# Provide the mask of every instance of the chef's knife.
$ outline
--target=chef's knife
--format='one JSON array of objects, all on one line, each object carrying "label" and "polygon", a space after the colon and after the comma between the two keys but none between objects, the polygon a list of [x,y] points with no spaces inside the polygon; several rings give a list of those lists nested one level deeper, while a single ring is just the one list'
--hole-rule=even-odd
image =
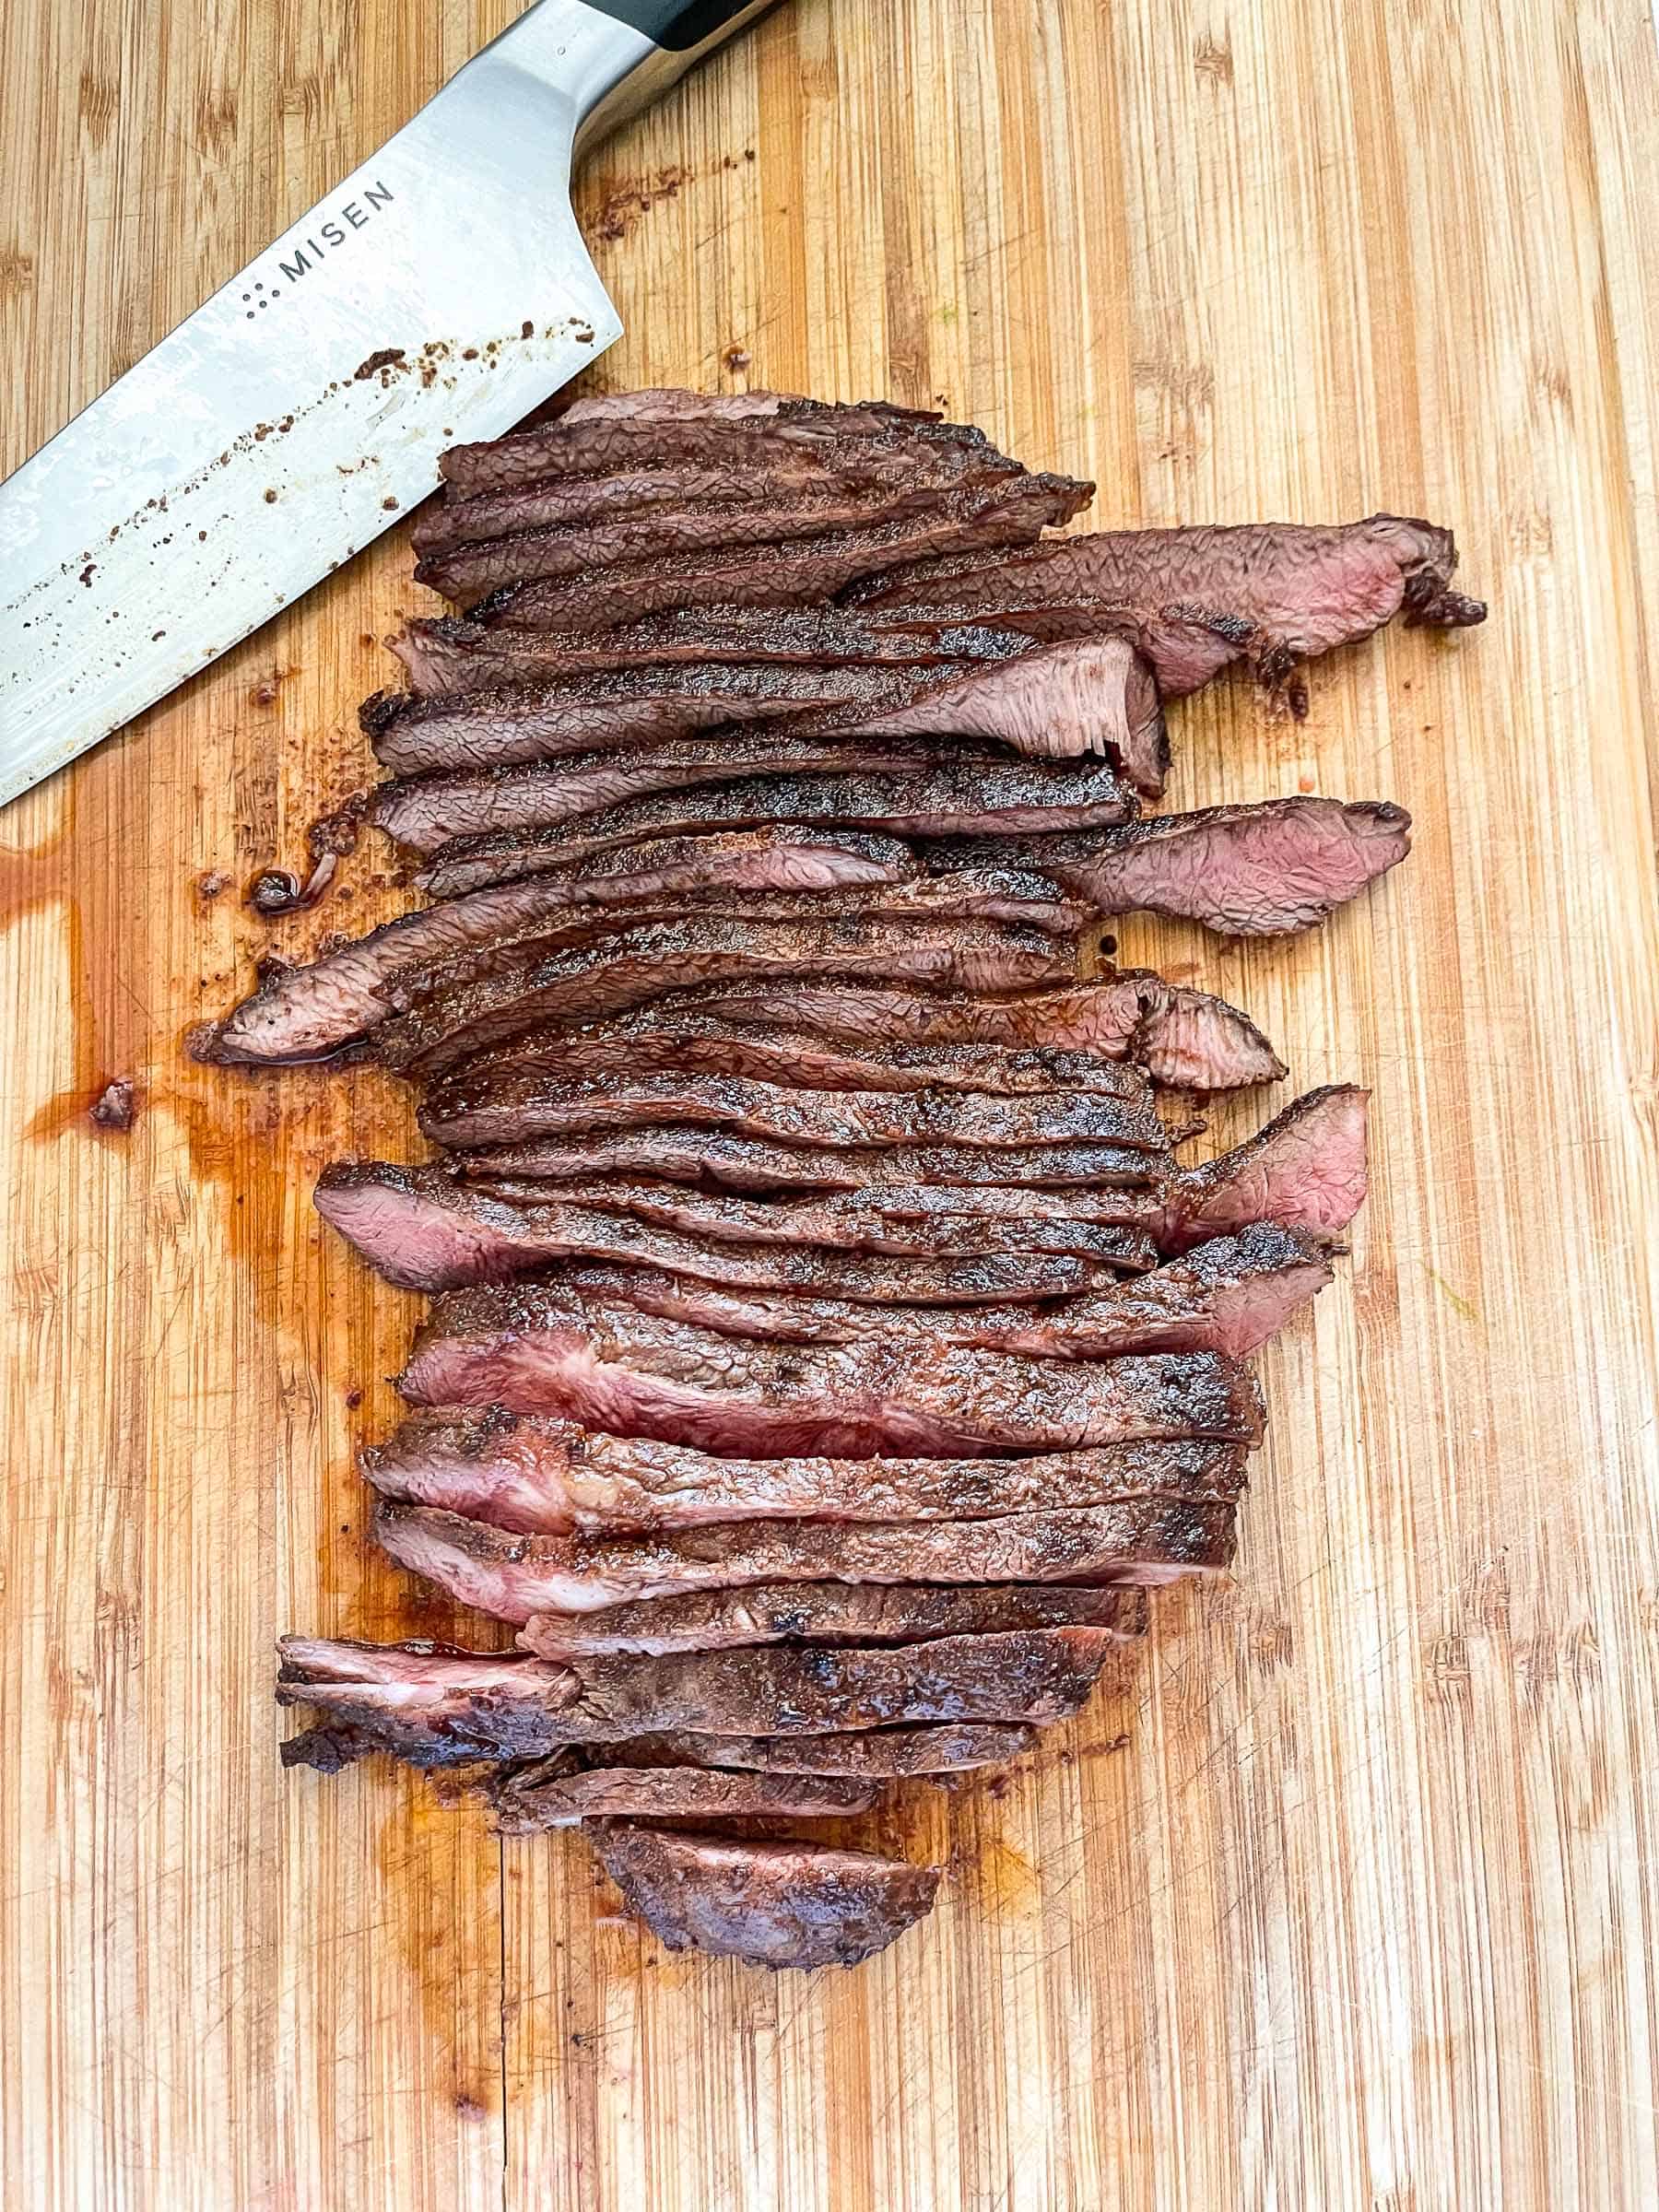
[{"label": "chef's knife", "polygon": [[348,559],[432,489],[444,444],[498,435],[600,355],[622,332],[573,219],[568,186],[578,149],[654,96],[771,0],[538,0],[371,158],[0,486],[0,805],[55,771],[179,685]]}]

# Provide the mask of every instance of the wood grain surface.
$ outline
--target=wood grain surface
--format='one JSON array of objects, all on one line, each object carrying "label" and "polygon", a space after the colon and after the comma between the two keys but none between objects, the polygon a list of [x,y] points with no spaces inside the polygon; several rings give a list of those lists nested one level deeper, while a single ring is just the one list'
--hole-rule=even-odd
[{"label": "wood grain surface", "polygon": [[[1453,523],[1492,621],[1461,640],[1399,631],[1315,668],[1305,725],[1227,686],[1175,712],[1177,806],[1312,789],[1406,802],[1419,825],[1413,861],[1309,943],[1239,949],[1135,920],[1124,949],[1249,1005],[1307,1084],[1356,1077],[1375,1088],[1374,1194],[1340,1283],[1262,1361],[1273,1412],[1233,1583],[1160,1597],[1150,1649],[1007,1782],[911,1796],[887,1840],[952,1868],[937,1916],[863,1971],[778,1979],[663,1952],[623,1918],[573,1840],[508,1841],[386,1771],[284,1775],[270,1691],[279,1629],[388,1637],[457,1625],[369,1552],[352,1443],[383,1428],[414,1303],[373,1284],[314,1224],[309,1185],[328,1156],[406,1144],[406,1107],[387,1080],[217,1076],[181,1058],[182,1032],[241,990],[256,952],[362,925],[395,901],[367,851],[318,913],[268,931],[239,896],[366,767],[353,709],[389,669],[376,641],[415,594],[403,532],[0,823],[5,1467],[0,1500],[0,2197],[19,2212],[1224,2212],[1227,2206],[1630,2212],[1659,2202],[1655,1706],[1659,1626],[1655,857],[1659,76],[1644,0],[796,0],[597,158],[580,201],[628,330],[597,382],[765,383],[946,406],[1036,464],[1095,475],[1104,521],[1353,517],[1382,505]],[[45,0],[0,13],[0,463],[11,467],[371,148],[512,12],[511,0],[210,0],[171,9]],[[131,1133],[97,1131],[86,1108],[115,1076],[141,1089]],[[1217,1144],[1266,1110],[1254,1099],[1218,1117]]]}]

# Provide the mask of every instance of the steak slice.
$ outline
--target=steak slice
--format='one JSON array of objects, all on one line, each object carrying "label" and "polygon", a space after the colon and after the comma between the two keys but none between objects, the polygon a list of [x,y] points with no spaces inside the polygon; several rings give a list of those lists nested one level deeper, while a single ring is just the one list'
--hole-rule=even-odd
[{"label": "steak slice", "polygon": [[[817,888],[870,895],[865,887],[899,882],[915,864],[899,841],[862,833],[803,830],[794,843],[786,830],[747,832],[755,841],[746,851],[727,853],[725,876],[665,866],[653,877],[595,871],[502,886],[406,914],[300,967],[272,969],[256,990],[194,1049],[196,1058],[226,1062],[298,1062],[324,1058],[358,1040],[388,1014],[385,990],[396,975],[481,948],[579,924],[581,918],[666,899],[683,888],[676,875],[720,882],[739,899],[754,886],[787,896]],[[1005,871],[971,871],[972,885],[1007,882]],[[932,904],[925,886],[916,887],[924,904]]]},{"label": "steak slice", "polygon": [[612,1651],[655,1654],[806,1640],[816,1642],[898,1643],[927,1641],[948,1636],[1073,1625],[1100,1626],[1125,1641],[1146,1633],[1148,1608],[1144,1589],[1123,1585],[1008,1584],[974,1586],[790,1580],[645,1599],[589,1611],[537,1614],[524,1641],[546,1658],[577,1659]]},{"label": "steak slice", "polygon": [[451,447],[438,463],[452,499],[515,488],[553,477],[613,473],[628,468],[711,464],[744,471],[795,462],[819,469],[900,458],[912,465],[942,450],[972,457],[995,456],[988,440],[973,427],[941,424],[936,417],[878,403],[836,405],[778,394],[704,395],[667,391],[605,395],[606,405],[581,400],[545,426],[490,441]]},{"label": "steak slice", "polygon": [[599,1818],[668,1819],[766,1817],[812,1818],[842,1817],[869,1810],[878,1800],[880,1784],[851,1778],[759,1772],[730,1773],[694,1767],[577,1767],[555,1759],[530,1769],[508,1770],[486,1790],[498,1830],[510,1834],[531,1834]]},{"label": "steak slice", "polygon": [[854,1047],[874,1041],[912,1048],[972,1044],[1025,1050],[1054,1048],[1136,1060],[1159,1082],[1174,1088],[1213,1091],[1279,1080],[1288,1072],[1266,1039],[1246,1016],[1219,998],[1167,982],[1149,971],[1126,971],[1093,982],[1004,996],[799,982],[782,997],[721,984],[664,1004],[662,1014],[671,1020],[680,1007],[753,1026],[771,1018]]},{"label": "steak slice", "polygon": [[927,925],[840,921],[823,924],[752,923],[718,918],[608,928],[583,943],[528,957],[493,975],[434,993],[381,1026],[375,1044],[388,1065],[426,1076],[441,1072],[473,1053],[547,1021],[576,1025],[704,982],[770,985],[800,976],[838,975],[980,992],[1009,991],[1058,982],[1076,973],[1076,947],[1015,924]]},{"label": "steak slice", "polygon": [[[1235,1513],[1232,1504],[1148,1499],[1097,1507],[1022,1513],[969,1521],[857,1524],[816,1522],[737,1524],[631,1537],[514,1535],[435,1509],[383,1501],[376,1511],[374,1534],[390,1557],[465,1605],[521,1626],[541,1613],[586,1613],[624,1604],[749,1584],[829,1582],[885,1583],[1164,1583],[1191,1571],[1218,1572],[1231,1563]],[[534,1623],[522,1641],[547,1658],[569,1655],[541,1642]]]},{"label": "steak slice", "polygon": [[999,630],[982,624],[933,621],[924,616],[899,626],[881,618],[827,606],[714,606],[666,611],[618,628],[586,631],[515,631],[453,617],[412,620],[387,643],[406,669],[412,688],[424,693],[469,689],[480,681],[524,683],[559,676],[687,662],[810,666],[918,667],[952,660],[995,660],[1032,650],[1033,641],[1025,629]]},{"label": "steak slice", "polygon": [[[688,783],[730,747],[735,756],[732,777],[760,768],[804,771],[838,765],[828,736],[847,731],[852,767],[902,764],[904,747],[874,735],[853,747],[858,726],[932,686],[962,679],[973,665],[956,661],[925,670],[685,664],[516,682],[487,667],[460,688],[430,696],[376,692],[359,712],[379,760],[396,774],[483,769],[595,754],[615,782],[611,800],[671,785],[622,782],[624,771],[680,765]],[[935,747],[941,761],[959,752],[987,751],[987,743]],[[686,742],[695,734],[718,732],[717,741],[699,747]],[[808,725],[798,740],[793,726],[797,720]],[[743,724],[760,725],[746,739]]]},{"label": "steak slice", "polygon": [[429,551],[415,569],[415,580],[465,606],[500,588],[545,580],[559,582],[619,564],[771,547],[780,541],[806,541],[833,533],[862,533],[961,511],[961,503],[1018,489],[1018,477],[982,484],[917,481],[863,487],[824,483],[787,495],[759,493],[745,498],[686,496],[637,512],[594,516],[582,522],[525,526],[490,538],[456,540]]},{"label": "steak slice", "polygon": [[446,1293],[435,1301],[397,1385],[408,1402],[431,1406],[500,1405],[514,1412],[557,1414],[618,1433],[652,1436],[735,1454],[947,1455],[1045,1452],[1142,1441],[1256,1441],[1263,1424],[1259,1393],[1246,1371],[1218,1355],[1181,1353],[1079,1364],[945,1347],[892,1345],[797,1347],[749,1343],[540,1284]]},{"label": "steak slice", "polygon": [[[1141,910],[1194,921],[1230,936],[1292,935],[1311,927],[1405,857],[1410,847],[1410,816],[1393,803],[1294,797],[1164,817],[1114,829],[989,840],[970,849],[975,861],[1036,869],[1089,902],[1103,915]],[[945,869],[960,865],[963,847],[943,841],[924,849],[924,864]]]},{"label": "steak slice", "polygon": [[1171,1187],[1159,1240],[1166,1250],[1178,1252],[1237,1230],[1249,1221],[1270,1220],[1317,1237],[1330,1238],[1347,1227],[1367,1195],[1367,1090],[1346,1085],[1324,1087],[1297,1099],[1247,1142],[1218,1159],[1181,1172]]},{"label": "steak slice", "polygon": [[628,1906],[670,1951],[693,1948],[777,1970],[854,1966],[886,1948],[933,1908],[943,1869],[912,1865],[865,1852],[672,1833],[619,1822],[601,1826],[594,1848]]},{"label": "steak slice", "polygon": [[703,1238],[694,1217],[688,1233],[675,1233],[675,1201],[627,1185],[631,1206],[566,1204],[517,1206],[453,1182],[439,1171],[398,1169],[382,1163],[343,1163],[324,1171],[314,1194],[318,1210],[385,1279],[402,1288],[432,1290],[469,1284],[507,1282],[565,1257],[628,1261],[736,1288],[802,1290],[878,1302],[948,1303],[1046,1299],[1100,1286],[1113,1271],[1152,1265],[1150,1239],[1136,1228],[1060,1221],[1041,1224],[1031,1237],[999,1221],[953,1217],[908,1226],[883,1218],[823,1223],[840,1245],[808,1243],[789,1220],[778,1220],[772,1241]]},{"label": "steak slice", "polygon": [[1242,1446],[1199,1441],[1143,1442],[1014,1460],[938,1459],[728,1458],[662,1441],[600,1434],[556,1418],[512,1415],[498,1407],[480,1414],[452,1408],[410,1416],[386,1442],[360,1453],[362,1474],[382,1496],[433,1506],[521,1535],[671,1529],[768,1519],[856,1522],[959,1521],[1037,1510],[1105,1505],[1149,1496],[1235,1503],[1242,1489],[1245,1458]]},{"label": "steak slice", "polygon": [[[859,1732],[774,1736],[735,1736],[672,1731],[637,1735],[595,1747],[589,1753],[561,1749],[544,1760],[506,1764],[500,1769],[503,1785],[517,1776],[531,1778],[586,1756],[611,1771],[622,1765],[659,1770],[670,1766],[756,1771],[771,1774],[841,1776],[878,1783],[892,1778],[941,1775],[1005,1763],[1033,1749],[1041,1738],[1038,1724],[965,1723],[889,1726]],[[331,1774],[364,1757],[395,1755],[417,1768],[470,1765],[484,1772],[483,1753],[455,1747],[442,1738],[406,1735],[394,1751],[379,1730],[347,1722],[324,1722],[285,1740],[279,1748],[284,1766],[308,1766]]]},{"label": "steak slice", "polygon": [[520,1147],[532,1138],[600,1131],[607,1134],[664,1124],[697,1124],[800,1146],[902,1146],[940,1142],[989,1148],[1052,1144],[1112,1144],[1165,1155],[1170,1135],[1150,1104],[1088,1093],[974,1094],[964,1091],[807,1091],[759,1080],[685,1073],[643,1074],[622,1085],[608,1075],[564,1077],[540,1071],[505,1070],[466,1085],[465,1072],[447,1084],[448,1110],[424,1110],[419,1122],[425,1135],[444,1145]]},{"label": "steak slice", "polygon": [[670,1126],[467,1153],[451,1163],[453,1171],[499,1198],[542,1205],[570,1195],[591,1200],[592,1191],[564,1192],[559,1185],[614,1178],[709,1185],[751,1196],[863,1192],[876,1204],[931,1187],[963,1214],[995,1213],[1011,1219],[1030,1210],[1031,1190],[1063,1190],[1065,1218],[1112,1224],[1149,1222],[1155,1210],[1145,1203],[1126,1206],[1117,1193],[1146,1183],[1156,1164],[1142,1151],[1109,1145],[1057,1144],[1006,1150],[945,1144],[859,1149],[785,1145],[691,1126]]},{"label": "steak slice", "polygon": [[[837,924],[855,930],[873,924],[953,928],[982,923],[1013,924],[1029,943],[1032,934],[1064,942],[1075,966],[1077,938],[1090,917],[1041,876],[1010,870],[974,869],[888,887],[852,886],[841,891],[712,892],[695,902],[697,922],[772,925],[798,924],[818,932]],[[406,1009],[417,1001],[508,971],[612,930],[678,925],[686,921],[688,901],[682,893],[660,893],[625,906],[566,908],[479,945],[459,947],[430,960],[415,959],[392,971],[378,994],[387,1007]]]},{"label": "steak slice", "polygon": [[1272,524],[1106,533],[1065,539],[988,559],[964,559],[894,571],[851,595],[862,606],[1011,624],[1019,612],[1084,605],[1104,609],[1150,664],[1165,699],[1199,689],[1231,662],[1246,659],[1268,682],[1281,682],[1296,662],[1364,638],[1404,610],[1408,622],[1460,627],[1485,619],[1485,606],[1449,588],[1457,558],[1452,533],[1423,522],[1379,514],[1343,526]]},{"label": "steak slice", "polygon": [[1258,1348],[1332,1279],[1329,1249],[1311,1236],[1268,1222],[1197,1245],[1188,1255],[1101,1292],[1077,1297],[1049,1312],[1018,1305],[947,1309],[864,1306],[853,1301],[731,1292],[663,1273],[629,1268],[576,1267],[566,1277],[579,1290],[622,1298],[645,1312],[738,1335],[777,1342],[845,1344],[880,1340],[943,1344],[1041,1358],[1092,1359],[1150,1351],[1217,1351],[1240,1359]]},{"label": "steak slice", "polygon": [[926,512],[871,525],[786,539],[763,551],[737,546],[613,563],[581,576],[515,584],[480,602],[477,612],[485,620],[534,629],[601,629],[677,607],[788,606],[828,597],[853,582],[926,556],[1030,545],[1052,524],[1065,524],[1087,503],[1092,488],[1055,475],[1024,475],[1003,485],[948,491],[928,502]]},{"label": "steak slice", "polygon": [[1033,647],[1016,657],[1005,648],[982,656],[989,665],[968,673],[940,677],[913,701],[857,724],[860,735],[913,736],[952,732],[999,739],[1027,756],[1065,758],[1099,753],[1113,763],[1136,791],[1153,798],[1162,794],[1170,762],[1170,747],[1158,690],[1150,668],[1125,637],[1109,635]]},{"label": "steak slice", "polygon": [[1041,1045],[1022,1049],[997,1043],[913,1044],[874,1038],[841,1041],[777,1026],[789,1014],[788,1001],[779,998],[772,1021],[738,1022],[698,1010],[694,991],[572,1031],[547,1030],[469,1059],[427,1091],[428,1108],[438,1117],[464,1108],[475,1083],[508,1071],[555,1075],[678,1073],[721,1075],[830,1090],[969,1090],[1006,1097],[1077,1089],[1139,1103],[1150,1097],[1149,1079],[1141,1065],[1088,1051]]},{"label": "steak slice", "polygon": [[924,1645],[805,1649],[784,1646],[654,1659],[616,1655],[564,1666],[524,1655],[458,1652],[427,1643],[382,1645],[289,1636],[281,1639],[277,1702],[307,1705],[376,1735],[382,1747],[405,1757],[447,1749],[453,1761],[541,1757],[570,1743],[607,1741],[645,1732],[688,1730],[722,1735],[842,1733],[922,1721],[1053,1722],[1068,1717],[1084,1703],[1116,1640],[1107,1630],[1080,1627],[946,1639]]},{"label": "steak slice", "polygon": [[[1107,764],[964,758],[883,773],[836,772],[745,776],[731,782],[653,793],[567,821],[455,837],[439,844],[416,880],[424,888],[445,897],[665,837],[787,823],[881,830],[895,836],[972,835],[1124,823],[1135,810],[1134,800]],[[434,815],[429,810],[397,817],[401,842],[411,829],[424,839]],[[521,778],[512,803],[522,806],[528,780]]]},{"label": "steak slice", "polygon": [[685,1762],[724,1769],[751,1768],[764,1771],[837,1775],[878,1781],[898,1777],[950,1773],[1008,1761],[1031,1750],[1041,1739],[1038,1727],[1029,1724],[963,1723],[890,1727],[853,1734],[741,1738],[660,1733],[602,1747],[606,1757],[648,1764]]},{"label": "steak slice", "polygon": [[1145,1230],[1064,1217],[1030,1223],[958,1214],[908,1220],[899,1217],[726,1200],[665,1186],[610,1185],[602,1204],[512,1205],[432,1169],[406,1169],[378,1162],[348,1162],[326,1168],[313,1193],[318,1212],[387,1280],[401,1288],[434,1291],[466,1285],[507,1282],[566,1257],[627,1261],[731,1287],[801,1290],[881,1302],[947,1303],[1047,1298],[1098,1285],[1112,1268],[1149,1267],[1155,1255]]},{"label": "steak slice", "polygon": [[1018,477],[1022,469],[990,448],[910,441],[883,445],[866,440],[859,445],[832,448],[820,457],[781,450],[766,463],[746,466],[727,461],[688,461],[628,467],[604,474],[553,473],[503,491],[460,495],[453,486],[418,515],[410,538],[421,554],[535,530],[641,516],[694,502],[722,500],[742,505],[861,492],[864,496],[983,483]]},{"label": "steak slice", "polygon": [[[1290,1271],[1282,1286],[1293,1308],[1320,1287],[1324,1277],[1303,1275],[1295,1233],[1326,1240],[1347,1226],[1366,1196],[1366,1094],[1353,1087],[1328,1087],[1295,1101],[1245,1144],[1194,1170],[1162,1168],[1155,1156],[1120,1148],[1053,1147],[1053,1166],[988,1149],[976,1182],[959,1147],[900,1148],[892,1157],[823,1153],[829,1194],[756,1200],[653,1182],[609,1182],[583,1192],[590,1206],[718,1241],[821,1245],[902,1254],[1066,1251],[1131,1265],[1137,1255],[1110,1231],[1140,1230],[1171,1253],[1264,1222],[1293,1240],[1252,1247]],[[488,1272],[449,1277],[449,1281],[497,1279],[569,1252],[570,1218],[584,1221],[586,1208],[571,1206],[557,1184],[537,1182],[545,1157],[534,1145],[493,1156],[513,1192],[529,1194],[522,1209],[507,1206],[503,1185],[459,1185],[443,1171],[410,1171],[373,1162],[334,1167],[318,1184],[319,1208],[381,1268],[478,1267]],[[1281,1312],[1277,1293],[1241,1292],[1239,1250],[1216,1255],[1221,1275],[1212,1286],[1244,1326],[1251,1312]],[[680,1156],[659,1145],[642,1163],[694,1180],[697,1151],[689,1142]],[[775,1166],[781,1182],[811,1166],[770,1154],[748,1171]],[[898,1178],[938,1159],[956,1182]],[[1030,1186],[1001,1180],[1011,1159],[1031,1178]],[[1194,1275],[1177,1294],[1184,1302],[1201,1289]],[[709,1173],[718,1175],[717,1139],[709,1139]],[[1068,1176],[1087,1184],[1079,1193],[1065,1187]]]}]

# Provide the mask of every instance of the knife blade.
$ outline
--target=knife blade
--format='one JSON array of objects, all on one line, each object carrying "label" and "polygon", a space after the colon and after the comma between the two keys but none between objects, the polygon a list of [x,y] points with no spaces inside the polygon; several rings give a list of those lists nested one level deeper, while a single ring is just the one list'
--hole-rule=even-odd
[{"label": "knife blade", "polygon": [[573,155],[771,4],[763,0],[542,0],[464,67],[404,128],[0,486],[0,806],[52,773],[183,682],[342,564],[434,488],[442,445],[500,435],[612,345],[623,327],[590,259],[569,201]]}]

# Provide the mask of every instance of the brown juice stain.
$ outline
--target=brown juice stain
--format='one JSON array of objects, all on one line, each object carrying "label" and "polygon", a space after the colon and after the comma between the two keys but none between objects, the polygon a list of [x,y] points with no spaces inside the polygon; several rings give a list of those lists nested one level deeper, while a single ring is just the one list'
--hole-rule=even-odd
[{"label": "brown juice stain", "polygon": [[[431,2070],[456,2118],[476,2123],[500,2110],[502,2078],[502,2042],[500,1991],[492,1969],[500,1957],[501,1891],[498,1882],[480,1883],[477,1862],[481,1853],[498,1859],[499,1849],[481,1805],[439,1794],[418,1774],[400,1770],[388,1794],[396,1803],[379,1826],[375,1847],[378,1887],[386,1902],[384,1920],[406,1984],[412,1987],[431,2050],[442,2057]],[[493,1919],[494,1927],[478,1927],[475,1917],[481,1901]]]},{"label": "brown juice stain", "polygon": [[[200,1296],[218,1344],[241,1343],[247,1373],[210,1372],[212,1392],[174,1417],[189,1429],[135,1484],[141,1495],[187,1484],[193,1453],[245,1453],[248,1499],[281,1545],[311,1526],[316,1563],[289,1555],[292,1613],[260,1629],[509,1646],[512,1633],[436,1597],[384,1559],[369,1535],[370,1499],[354,1465],[354,1447],[394,1424],[399,1402],[384,1379],[402,1364],[419,1302],[382,1286],[326,1235],[309,1207],[310,1184],[327,1159],[342,1153],[417,1155],[410,1104],[402,1086],[373,1067],[260,1072],[201,1065],[186,1050],[194,1027],[224,1012],[253,986],[254,959],[270,949],[303,959],[329,931],[360,932],[408,901],[386,884],[378,841],[338,873],[353,895],[273,928],[248,912],[232,889],[277,853],[298,847],[319,796],[360,783],[370,764],[353,714],[363,675],[354,651],[324,688],[270,632],[68,773],[60,831],[31,848],[0,852],[0,926],[53,908],[63,914],[51,989],[60,992],[71,1079],[29,1122],[28,1174],[96,1206],[100,1242],[80,1263],[124,1338],[119,1348],[147,1393],[190,1371],[189,1298]],[[379,1906],[432,2053],[423,2071],[458,2127],[500,2110],[500,1933],[478,1929],[480,1900],[500,1924],[499,1849],[477,1809],[442,1806],[417,1776],[373,1775]],[[145,1109],[126,1134],[99,1131],[87,1111],[114,1076],[135,1080]],[[180,1241],[205,1253],[178,1313],[164,1310],[159,1282],[177,1264]],[[359,634],[362,617],[342,623],[332,594],[294,618],[314,636]],[[271,1705],[267,1741],[251,1747],[273,1770],[256,1786],[285,1793],[276,1746],[304,1716],[286,1719]],[[159,1507],[139,1509],[116,1571],[124,1581],[140,1570]],[[322,1803],[311,1818],[349,1833],[349,1810]],[[34,985],[33,1019],[49,1023],[53,1003]],[[262,697],[276,654],[280,699]],[[198,824],[187,797],[193,778],[201,795]]]}]

